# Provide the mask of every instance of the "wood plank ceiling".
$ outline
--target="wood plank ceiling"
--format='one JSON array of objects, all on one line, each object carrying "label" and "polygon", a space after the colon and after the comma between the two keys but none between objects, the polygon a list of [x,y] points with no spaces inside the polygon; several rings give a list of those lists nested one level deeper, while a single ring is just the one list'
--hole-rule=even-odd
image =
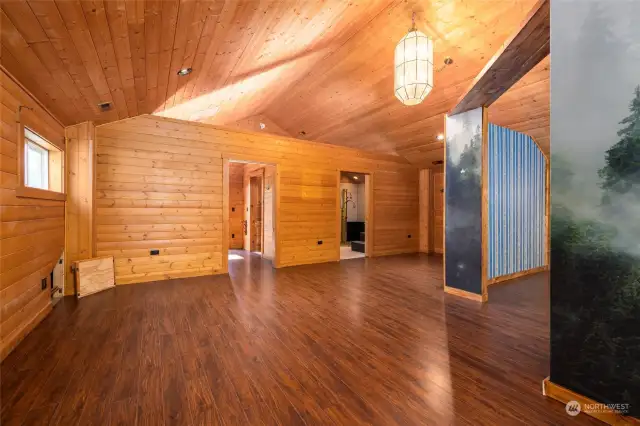
[{"label": "wood plank ceiling", "polygon": [[[27,87],[66,125],[91,120],[102,123],[148,113],[238,127],[256,127],[258,122],[268,122],[265,131],[324,142],[403,155],[412,162],[425,166],[442,157],[442,143],[435,138],[443,129],[444,113],[450,109],[479,71],[526,16],[536,0],[438,0],[434,1],[388,0],[49,0],[4,0],[1,7],[1,64]],[[440,67],[448,55],[455,62],[435,75],[435,88],[420,106],[404,107],[393,95],[393,55],[395,44],[406,33],[415,10],[417,28],[434,38],[436,67]],[[548,63],[546,59],[491,108],[494,123],[532,128],[548,141]],[[193,67],[193,72],[184,78],[177,75],[178,69]],[[97,104],[110,101],[112,109],[102,113]]]}]

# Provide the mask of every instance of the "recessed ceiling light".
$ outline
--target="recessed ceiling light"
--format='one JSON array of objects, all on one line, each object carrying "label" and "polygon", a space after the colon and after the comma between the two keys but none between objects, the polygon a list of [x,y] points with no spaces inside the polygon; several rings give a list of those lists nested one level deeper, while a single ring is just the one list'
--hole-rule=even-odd
[{"label": "recessed ceiling light", "polygon": [[303,130],[299,132],[300,137],[301,136],[305,136],[306,134],[307,133]]},{"label": "recessed ceiling light", "polygon": [[353,179],[358,180],[359,179],[358,176],[353,176]]},{"label": "recessed ceiling light", "polygon": [[192,68],[188,67],[190,68],[184,68],[179,70],[177,73],[180,76],[185,76],[191,73],[192,72]]},{"label": "recessed ceiling light", "polygon": [[261,122],[262,123],[259,123],[260,130],[261,128],[262,130],[266,128],[266,125],[265,124]]},{"label": "recessed ceiling light", "polygon": [[440,141],[444,140],[444,135],[441,133],[437,135],[437,140]]}]

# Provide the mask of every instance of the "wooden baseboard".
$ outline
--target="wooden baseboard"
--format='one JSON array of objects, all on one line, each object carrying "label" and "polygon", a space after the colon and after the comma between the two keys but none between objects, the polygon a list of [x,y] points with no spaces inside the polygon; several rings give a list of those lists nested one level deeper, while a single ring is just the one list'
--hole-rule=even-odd
[{"label": "wooden baseboard", "polygon": [[503,282],[519,278],[526,276],[535,274],[549,270],[549,266],[545,264],[545,266],[534,268],[527,270],[514,273],[493,278],[488,280],[487,283],[489,285]]},{"label": "wooden baseboard", "polygon": [[487,302],[487,295],[485,294],[482,295],[459,289],[451,287],[445,285],[444,288],[445,293],[454,295],[476,301],[481,302]]},{"label": "wooden baseboard", "polygon": [[35,316],[31,318],[27,324],[21,329],[17,330],[0,343],[0,361],[4,360],[15,348],[52,310],[52,305],[49,301]]},{"label": "wooden baseboard", "polygon": [[593,417],[610,425],[627,425],[640,426],[640,420],[611,411],[603,411],[589,410],[584,406],[595,405],[603,405],[591,399],[554,383],[547,377],[543,382],[543,395],[547,396],[560,402],[566,404],[571,401],[575,401],[579,403],[581,407],[580,415],[583,413]]}]

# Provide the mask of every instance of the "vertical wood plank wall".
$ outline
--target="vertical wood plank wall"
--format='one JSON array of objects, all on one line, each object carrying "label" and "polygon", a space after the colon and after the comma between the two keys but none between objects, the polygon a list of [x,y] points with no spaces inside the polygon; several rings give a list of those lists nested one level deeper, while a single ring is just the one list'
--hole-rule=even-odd
[{"label": "vertical wood plank wall", "polygon": [[[145,115],[96,127],[98,162],[96,212],[98,255],[113,255],[116,260],[117,284],[223,272],[221,259],[222,199],[222,158],[278,164],[278,172],[275,180],[276,194],[278,251],[275,262],[278,267],[337,260],[335,226],[337,169],[355,169],[374,174],[374,210],[373,255],[415,252],[419,247],[418,169],[399,157],[257,133],[232,131],[205,124]],[[151,248],[161,249],[161,256],[148,256]]]},{"label": "vertical wood plank wall", "polygon": [[94,198],[95,190],[95,172],[96,166],[95,143],[94,139],[95,131],[93,123],[87,122],[65,128],[65,132],[67,139],[66,159],[67,179],[67,195],[65,215],[66,232],[65,243],[65,278],[64,295],[75,295],[74,274],[71,270],[71,266],[75,261],[88,259],[94,256],[95,246],[95,227],[93,226],[95,202]]},{"label": "vertical wood plank wall", "polygon": [[17,158],[18,146],[17,113],[20,105],[31,107],[33,111],[22,109],[21,116],[31,128],[60,147],[64,147],[64,127],[54,118],[14,80],[1,69],[0,74],[0,113],[0,270],[0,360],[4,358],[26,334],[38,324],[51,309],[49,289],[41,290],[41,279],[48,277],[63,252],[64,244],[64,201],[57,201],[16,197],[18,159]]},{"label": "vertical wood plank wall", "polygon": [[546,263],[546,229],[545,225],[546,207],[546,161],[544,155],[533,140],[528,135],[489,123],[488,160],[488,238],[488,278],[492,279],[543,267]]},{"label": "vertical wood plank wall", "polygon": [[229,239],[229,249],[242,249],[243,245],[243,223],[244,217],[243,213],[244,205],[244,191],[243,186],[244,164],[240,163],[229,163]]},{"label": "vertical wood plank wall", "polygon": [[431,220],[432,208],[431,204],[432,192],[432,171],[429,169],[420,170],[419,193],[419,201],[420,205],[419,210],[420,236],[420,252],[429,253],[433,250],[431,246],[432,235]]}]

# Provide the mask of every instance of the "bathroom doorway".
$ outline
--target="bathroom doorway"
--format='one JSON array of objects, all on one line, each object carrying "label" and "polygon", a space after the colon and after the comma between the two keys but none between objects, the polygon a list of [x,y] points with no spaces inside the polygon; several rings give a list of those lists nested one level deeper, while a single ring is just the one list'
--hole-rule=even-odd
[{"label": "bathroom doorway", "polygon": [[338,195],[339,221],[340,260],[362,258],[369,255],[368,245],[368,224],[370,217],[370,204],[369,200],[371,180],[369,174],[363,173],[344,171],[340,171],[339,191]]}]

